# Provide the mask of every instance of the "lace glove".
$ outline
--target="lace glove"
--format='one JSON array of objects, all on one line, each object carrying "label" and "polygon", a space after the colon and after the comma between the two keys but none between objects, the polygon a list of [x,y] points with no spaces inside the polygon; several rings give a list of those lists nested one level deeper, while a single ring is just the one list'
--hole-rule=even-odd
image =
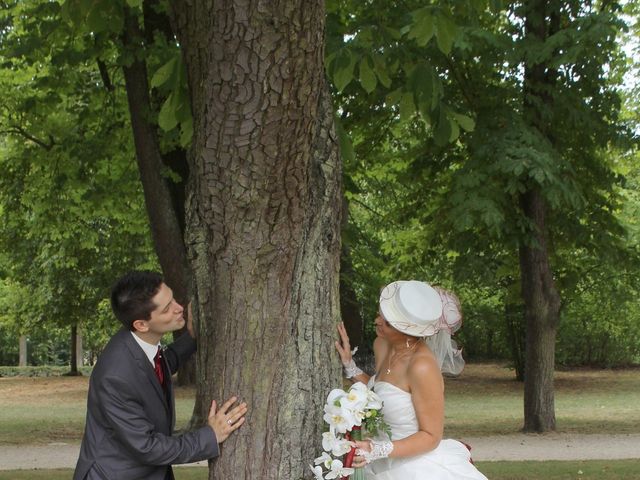
[{"label": "lace glove", "polygon": [[345,377],[349,379],[356,376],[363,374],[365,372],[359,368],[357,366],[352,358],[350,361],[345,364],[343,364],[344,369]]},{"label": "lace glove", "polygon": [[381,441],[369,439],[371,446],[371,452],[361,449],[356,449],[356,454],[363,457],[366,463],[369,463],[375,460],[388,457],[392,451],[394,447],[392,441]]}]

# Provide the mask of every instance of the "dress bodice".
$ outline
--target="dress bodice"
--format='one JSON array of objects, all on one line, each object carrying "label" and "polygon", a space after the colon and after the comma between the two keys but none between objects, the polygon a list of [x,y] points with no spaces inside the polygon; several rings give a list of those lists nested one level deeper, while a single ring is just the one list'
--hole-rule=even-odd
[{"label": "dress bodice", "polygon": [[[370,480],[488,480],[485,476],[476,469],[470,461],[470,454],[468,449],[461,443],[455,440],[443,439],[434,450],[410,457],[378,459],[365,467],[365,479]],[[375,380],[374,375],[370,380],[368,387],[373,389],[383,402],[382,412],[384,416],[384,420],[389,426],[392,432],[391,440],[399,440],[414,434],[419,430],[417,418],[410,393],[388,382]]]},{"label": "dress bodice", "polygon": [[419,428],[417,419],[411,396],[411,394],[388,382],[382,381],[375,381],[375,377],[373,377],[373,389],[379,396],[383,402],[382,413],[383,413],[385,422],[389,425],[392,433],[391,440],[398,440],[409,436],[417,432]]}]

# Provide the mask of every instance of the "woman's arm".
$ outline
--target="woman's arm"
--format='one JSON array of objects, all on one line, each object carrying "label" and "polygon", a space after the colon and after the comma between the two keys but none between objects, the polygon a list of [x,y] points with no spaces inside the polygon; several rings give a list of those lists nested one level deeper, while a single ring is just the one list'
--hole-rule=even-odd
[{"label": "woman's arm", "polygon": [[338,352],[342,363],[345,369],[346,377],[353,382],[362,382],[366,384],[368,383],[370,376],[358,368],[353,361],[349,339],[349,338],[343,323],[342,322],[338,324],[338,329],[340,340],[335,342],[336,349]]}]

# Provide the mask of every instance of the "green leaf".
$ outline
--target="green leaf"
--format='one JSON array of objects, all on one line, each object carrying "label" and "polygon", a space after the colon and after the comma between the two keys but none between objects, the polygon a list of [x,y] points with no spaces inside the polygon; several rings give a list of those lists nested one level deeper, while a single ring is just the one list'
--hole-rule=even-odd
[{"label": "green leaf", "polygon": [[421,9],[414,13],[414,24],[412,25],[408,35],[408,39],[415,39],[419,46],[425,46],[433,36],[435,31],[434,18],[427,9]]},{"label": "green leaf", "polygon": [[434,140],[436,144],[440,146],[444,146],[448,144],[452,135],[452,128],[450,120],[447,117],[445,111],[443,107],[441,107],[439,116],[434,133]]},{"label": "green leaf", "polygon": [[415,109],[414,96],[412,92],[404,92],[401,98],[399,107],[400,111],[400,117],[401,121],[407,121],[415,114]]},{"label": "green leaf", "polygon": [[373,57],[375,72],[378,79],[383,86],[387,88],[391,88],[392,81],[388,75],[386,67],[384,60],[381,56],[377,55]]},{"label": "green leaf", "polygon": [[127,4],[132,8],[138,8],[142,6],[143,0],[126,0]]},{"label": "green leaf", "polygon": [[399,88],[397,89],[392,91],[388,93],[385,100],[387,104],[394,105],[396,105],[400,103],[402,95],[402,90],[403,89]]},{"label": "green leaf", "polygon": [[475,127],[475,121],[470,117],[463,114],[455,113],[451,114],[460,127],[464,130],[468,132],[474,131]]},{"label": "green leaf", "polygon": [[415,101],[418,108],[423,111],[427,118],[431,116],[429,112],[433,109],[433,104],[432,100],[433,96],[433,84],[434,72],[432,66],[424,62],[420,62],[413,70],[409,79],[409,86],[413,89]]},{"label": "green leaf", "polygon": [[356,63],[350,50],[344,48],[336,57],[334,61],[334,69],[333,80],[338,91],[342,91],[350,83],[354,76],[353,71]]},{"label": "green leaf", "polygon": [[180,145],[185,148],[190,145],[193,134],[193,119],[192,117],[182,122],[180,126]]},{"label": "green leaf", "polygon": [[371,93],[375,88],[377,84],[377,80],[376,76],[374,72],[371,68],[369,64],[369,57],[365,57],[360,61],[359,68],[359,77],[360,83],[367,93]]},{"label": "green leaf", "polygon": [[355,155],[352,142],[348,134],[345,130],[340,120],[337,116],[335,119],[335,126],[339,141],[341,157],[345,165],[351,164],[355,158]]},{"label": "green leaf", "polygon": [[162,106],[158,116],[158,123],[161,128],[165,131],[171,130],[177,126],[178,120],[176,114],[176,109],[174,103],[174,93],[171,93]]},{"label": "green leaf", "polygon": [[151,86],[156,88],[161,87],[168,83],[173,79],[169,88],[173,88],[175,81],[178,77],[177,72],[178,63],[177,61],[177,57],[174,56],[157,70],[153,76],[151,80]]},{"label": "green leaf", "polygon": [[450,127],[451,131],[449,138],[449,143],[453,142],[459,137],[460,133],[460,129],[458,124],[452,117],[451,119],[448,115],[447,119],[449,122]]},{"label": "green leaf", "polygon": [[392,38],[395,40],[399,40],[402,36],[402,32],[396,29],[390,28],[392,27],[382,26],[383,30]]},{"label": "green leaf", "polygon": [[441,14],[436,19],[436,42],[440,51],[446,55],[449,55],[458,32],[457,26],[453,23],[449,17]]}]

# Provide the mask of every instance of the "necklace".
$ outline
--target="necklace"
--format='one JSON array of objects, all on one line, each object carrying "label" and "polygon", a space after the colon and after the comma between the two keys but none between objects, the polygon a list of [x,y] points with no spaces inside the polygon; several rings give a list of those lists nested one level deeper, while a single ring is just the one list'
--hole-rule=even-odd
[{"label": "necklace", "polygon": [[395,360],[406,356],[411,353],[412,353],[419,341],[418,338],[410,347],[408,339],[406,340],[407,349],[399,355],[396,354],[399,352],[394,352],[389,358],[388,366],[386,370],[386,374],[390,374],[392,366]]}]

